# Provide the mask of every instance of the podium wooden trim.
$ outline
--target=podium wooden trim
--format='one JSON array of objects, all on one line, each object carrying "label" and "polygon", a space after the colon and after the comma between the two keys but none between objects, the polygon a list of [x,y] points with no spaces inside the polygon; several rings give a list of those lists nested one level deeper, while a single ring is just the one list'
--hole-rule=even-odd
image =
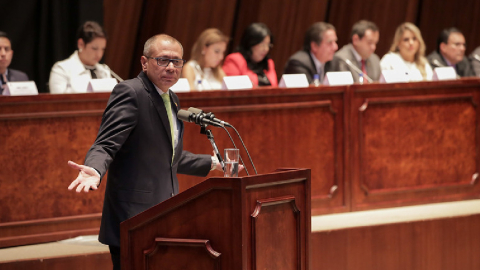
[{"label": "podium wooden trim", "polygon": [[273,173],[235,178],[211,178],[121,223],[121,255],[122,269],[183,269],[295,269],[304,270],[309,269],[309,242],[311,227],[311,201],[310,186],[311,176],[310,169],[281,169]]}]

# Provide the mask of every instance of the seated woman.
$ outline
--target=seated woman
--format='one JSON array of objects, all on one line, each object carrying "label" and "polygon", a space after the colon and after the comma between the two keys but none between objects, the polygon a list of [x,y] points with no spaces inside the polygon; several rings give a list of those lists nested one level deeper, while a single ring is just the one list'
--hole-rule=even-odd
[{"label": "seated woman", "polygon": [[382,70],[398,70],[405,73],[409,76],[411,81],[432,80],[433,72],[425,56],[426,47],[420,31],[414,24],[407,22],[397,27],[392,45],[391,44],[390,52],[383,56],[380,62]]},{"label": "seated woman", "polygon": [[49,84],[50,93],[54,94],[77,93],[86,92],[88,82],[92,79],[111,78],[111,73],[109,67],[99,63],[103,56],[106,45],[106,35],[104,30],[98,23],[91,21],[86,21],[80,28],[77,35],[78,36],[77,43],[78,51],[76,51],[67,59],[58,62],[52,67],[50,75]]},{"label": "seated woman", "polygon": [[190,85],[190,90],[195,91],[222,89],[222,81],[225,74],[222,68],[222,62],[229,38],[223,34],[219,29],[211,28],[203,31],[193,46],[190,59],[183,68],[182,77],[187,78]]},{"label": "seated woman", "polygon": [[262,23],[252,23],[244,32],[237,50],[239,51],[228,55],[225,59],[223,66],[224,70],[227,76],[244,75],[248,75],[251,81],[254,86],[276,86],[278,85],[276,72],[273,60],[269,57],[268,53],[273,44],[273,37],[268,27]]}]

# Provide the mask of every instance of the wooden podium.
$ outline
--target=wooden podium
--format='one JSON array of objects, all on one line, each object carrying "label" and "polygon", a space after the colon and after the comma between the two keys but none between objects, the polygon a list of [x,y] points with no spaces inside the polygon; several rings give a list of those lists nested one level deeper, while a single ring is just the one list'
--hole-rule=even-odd
[{"label": "wooden podium", "polygon": [[282,169],[270,174],[233,178],[211,178],[121,223],[121,255],[122,269],[243,269],[294,269],[305,270],[309,269],[309,241],[311,229],[311,220],[310,169]]}]

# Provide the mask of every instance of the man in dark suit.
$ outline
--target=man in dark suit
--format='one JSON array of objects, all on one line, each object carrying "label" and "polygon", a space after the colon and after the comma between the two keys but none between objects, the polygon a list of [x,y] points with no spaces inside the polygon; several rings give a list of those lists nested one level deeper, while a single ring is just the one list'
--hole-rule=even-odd
[{"label": "man in dark suit", "polygon": [[450,66],[454,67],[458,76],[463,77],[475,76],[475,73],[469,61],[465,56],[466,45],[465,38],[461,31],[456,28],[452,27],[443,30],[440,34],[437,40],[437,46],[436,51],[432,52],[427,58],[432,68]]},{"label": "man in dark suit", "polygon": [[0,31],[0,95],[5,87],[7,82],[12,81],[29,81],[28,76],[23,72],[16,70],[8,68],[10,66],[13,56],[13,52],[12,48],[11,43],[6,33]]},{"label": "man in dark suit", "polygon": [[146,41],[141,59],[142,71],[136,78],[119,83],[113,90],[104,113],[99,132],[85,159],[85,166],[69,161],[71,167],[80,171],[78,176],[69,187],[70,191],[75,188],[77,192],[95,190],[108,169],[108,175],[99,238],[100,242],[109,245],[115,270],[120,268],[120,223],[125,220],[173,196],[179,192],[177,173],[205,176],[214,168],[221,169],[210,155],[196,155],[182,150],[183,123],[175,117],[180,107],[178,97],[168,89],[178,81],[184,63],[182,46],[176,39],[167,35],[157,35]]},{"label": "man in dark suit", "polygon": [[338,49],[336,32],[334,26],[328,23],[322,22],[317,22],[310,27],[305,34],[303,50],[297,52],[288,59],[284,70],[284,74],[305,74],[309,83],[312,83],[314,76],[317,74],[321,82],[326,70],[325,66],[327,62],[333,59],[334,54]]},{"label": "man in dark suit", "polygon": [[379,56],[375,54],[376,46],[379,40],[379,31],[377,26],[373,22],[362,20],[352,26],[351,39],[351,43],[344,46],[336,53],[328,68],[327,72],[330,71],[350,71],[355,82],[359,82],[360,72],[363,76],[362,81],[366,83],[369,77],[372,81],[378,81],[381,74],[380,61]]}]

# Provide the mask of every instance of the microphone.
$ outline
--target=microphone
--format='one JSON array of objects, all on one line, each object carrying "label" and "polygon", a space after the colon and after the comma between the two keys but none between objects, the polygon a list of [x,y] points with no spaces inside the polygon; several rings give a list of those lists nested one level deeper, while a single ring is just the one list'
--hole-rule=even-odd
[{"label": "microphone", "polygon": [[368,75],[363,73],[360,69],[353,64],[349,59],[346,59],[338,58],[344,61],[347,65],[360,75],[361,74],[367,79],[369,83],[372,83],[373,81]]},{"label": "microphone", "polygon": [[120,82],[121,82],[125,81],[117,74],[112,70],[110,68],[110,72],[112,76]]},{"label": "microphone", "polygon": [[177,114],[177,118],[185,122],[191,122],[202,126],[203,125],[209,125],[217,127],[223,127],[223,125],[217,122],[212,121],[204,116],[206,115],[201,113],[196,113],[189,111],[187,111],[182,109],[180,110],[179,110]]},{"label": "microphone", "polygon": [[434,64],[439,67],[447,67],[441,63],[436,59],[433,59],[432,63],[433,61],[433,65]]},{"label": "microphone", "polygon": [[210,112],[208,113],[204,113],[203,110],[197,108],[191,107],[187,110],[189,111],[196,114],[197,115],[203,114],[205,118],[211,121],[218,123],[222,126],[232,127],[232,125],[227,122],[224,121],[217,118],[216,119],[214,114]]},{"label": "microphone", "polygon": [[480,56],[477,54],[473,54],[472,57],[476,60],[480,62]]}]

